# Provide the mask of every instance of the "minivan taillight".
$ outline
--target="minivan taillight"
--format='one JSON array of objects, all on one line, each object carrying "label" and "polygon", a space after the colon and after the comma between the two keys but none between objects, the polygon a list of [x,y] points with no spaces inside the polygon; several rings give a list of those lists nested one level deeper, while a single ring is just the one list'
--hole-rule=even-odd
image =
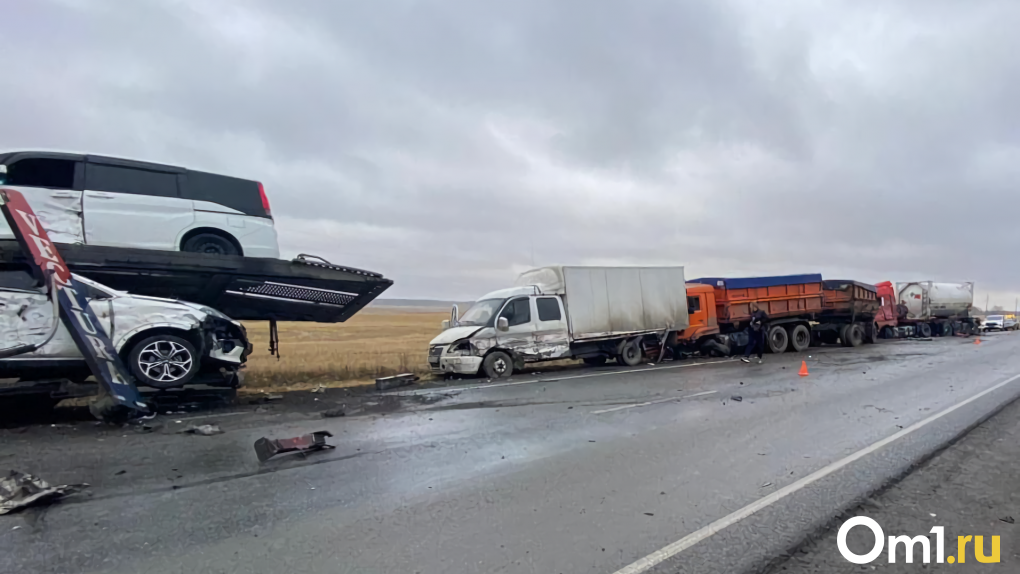
[{"label": "minivan taillight", "polygon": [[268,198],[265,192],[263,184],[260,182],[258,182],[258,187],[262,205],[265,211],[266,216],[272,218],[271,210]]}]

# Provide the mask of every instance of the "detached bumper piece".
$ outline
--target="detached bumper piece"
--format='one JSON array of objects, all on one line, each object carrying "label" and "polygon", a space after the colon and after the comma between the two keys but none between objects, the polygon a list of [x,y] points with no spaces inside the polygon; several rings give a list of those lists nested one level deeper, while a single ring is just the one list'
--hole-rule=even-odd
[{"label": "detached bumper piece", "polygon": [[293,438],[279,439],[260,438],[255,442],[254,447],[259,461],[263,462],[279,454],[291,452],[309,452],[327,449],[332,449],[336,447],[326,443],[326,438],[334,436],[328,431],[319,431]]},{"label": "detached bumper piece", "polygon": [[0,480],[0,515],[23,509],[35,505],[43,505],[79,491],[88,484],[51,486],[45,481],[32,475],[12,470],[8,475]]}]

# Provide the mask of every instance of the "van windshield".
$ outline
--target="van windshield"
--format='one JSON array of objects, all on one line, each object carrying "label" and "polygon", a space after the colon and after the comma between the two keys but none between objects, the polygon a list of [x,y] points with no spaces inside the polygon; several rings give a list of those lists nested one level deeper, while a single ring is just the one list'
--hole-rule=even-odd
[{"label": "van windshield", "polygon": [[986,320],[997,321],[1002,321],[1004,316],[1000,315],[991,315],[986,318]]},{"label": "van windshield", "polygon": [[458,318],[458,325],[463,326],[475,326],[479,327],[490,326],[493,322],[493,317],[501,307],[505,299],[489,299],[476,302],[471,308],[466,311],[462,317]]}]

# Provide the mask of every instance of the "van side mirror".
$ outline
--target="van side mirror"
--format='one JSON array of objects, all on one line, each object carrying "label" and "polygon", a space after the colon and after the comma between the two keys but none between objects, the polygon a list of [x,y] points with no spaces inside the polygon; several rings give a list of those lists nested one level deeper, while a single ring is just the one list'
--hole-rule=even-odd
[{"label": "van side mirror", "polygon": [[443,320],[441,326],[444,331],[450,328],[450,321],[448,320]]},{"label": "van side mirror", "polygon": [[451,316],[449,322],[449,326],[456,326],[458,322],[459,316],[459,312],[458,305],[454,304],[451,310]]},{"label": "van side mirror", "polygon": [[5,165],[0,165],[0,185],[6,184],[7,176],[7,166]]},{"label": "van side mirror", "polygon": [[497,320],[496,327],[498,331],[504,331],[502,332],[508,331],[509,327],[508,319],[505,317],[499,317]]}]

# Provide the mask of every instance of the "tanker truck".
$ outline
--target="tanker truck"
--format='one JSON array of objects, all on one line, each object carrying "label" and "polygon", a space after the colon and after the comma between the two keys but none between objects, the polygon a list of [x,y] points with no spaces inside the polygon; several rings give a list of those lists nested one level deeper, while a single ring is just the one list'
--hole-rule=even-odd
[{"label": "tanker truck", "polygon": [[907,336],[951,336],[957,334],[971,335],[978,332],[978,323],[972,315],[974,282],[950,283],[940,283],[932,281],[885,283],[879,285],[885,317],[895,317],[895,324],[891,321],[886,321],[883,327],[883,337]]},{"label": "tanker truck", "polygon": [[484,375],[490,378],[506,378],[526,364],[564,359],[581,359],[589,365],[601,365],[612,359],[621,364],[635,366],[651,355],[658,357],[662,350],[675,342],[675,333],[687,329],[689,322],[683,267],[581,267],[558,266],[535,269],[521,274],[513,287],[491,292],[481,297],[461,316],[453,306],[450,320],[443,322],[443,331],[430,342],[427,356],[431,371],[438,375]]}]

